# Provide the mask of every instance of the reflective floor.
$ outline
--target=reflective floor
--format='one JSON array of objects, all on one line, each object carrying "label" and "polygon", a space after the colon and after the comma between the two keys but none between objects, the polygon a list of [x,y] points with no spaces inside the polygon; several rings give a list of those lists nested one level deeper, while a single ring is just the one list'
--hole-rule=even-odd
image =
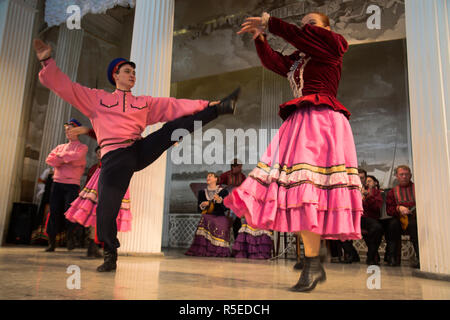
[{"label": "reflective floor", "polygon": [[[334,300],[369,299],[450,299],[450,282],[418,278],[412,276],[412,269],[406,266],[397,268],[380,266],[379,278],[375,279],[377,273],[368,273],[367,266],[361,263],[348,265],[326,263],[327,281],[310,293],[294,293],[286,290],[297,282],[300,273],[292,268],[295,261],[291,260],[259,261],[228,258],[205,258],[184,256],[183,251],[175,250],[165,251],[162,257],[139,257],[119,256],[118,269],[115,273],[99,273],[94,271],[103,259],[85,260],[86,249],[79,249],[69,252],[63,247],[52,253],[45,253],[43,247],[15,246],[0,248],[0,299],[127,299],[174,299],[211,300],[224,299],[277,300],[310,299]],[[75,287],[80,284],[80,290]]]}]

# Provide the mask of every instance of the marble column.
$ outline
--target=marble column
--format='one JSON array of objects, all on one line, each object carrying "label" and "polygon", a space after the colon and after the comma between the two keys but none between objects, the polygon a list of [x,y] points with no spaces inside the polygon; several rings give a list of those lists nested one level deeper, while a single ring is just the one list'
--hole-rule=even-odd
[{"label": "marble column", "polygon": [[[133,94],[138,95],[144,94],[159,97],[169,97],[170,91],[174,11],[174,0],[137,0],[136,4],[131,53],[130,59],[136,63],[137,71],[137,79]],[[132,226],[132,231],[127,233],[118,233],[121,244],[119,254],[161,254],[161,246],[165,190],[167,152],[150,166],[134,175],[130,185],[131,208],[133,217]],[[159,128],[161,124],[148,127],[144,135]]]},{"label": "marble column", "polygon": [[6,0],[0,2],[0,124],[0,243],[4,239],[8,224],[13,202],[20,200],[20,180],[18,171],[23,160],[25,133],[25,104],[30,84],[27,80],[31,66],[29,62],[36,10],[36,3],[29,1]]},{"label": "marble column", "polygon": [[[52,92],[50,92],[43,133],[42,141],[40,151],[36,181],[47,165],[45,161],[50,151],[58,145],[66,141],[63,124],[69,120],[71,115],[71,105],[60,98]],[[67,29],[66,24],[59,25],[59,31],[57,43],[57,47],[53,49],[53,56],[58,66],[72,81],[76,81],[78,67],[81,53],[83,37],[83,29],[75,29],[71,30]]]},{"label": "marble column", "polygon": [[450,132],[450,31],[449,27],[450,11],[450,5],[447,0],[424,1],[420,0],[406,0],[405,5],[408,67],[412,149],[414,168],[414,179],[416,190],[416,196],[421,272],[436,275],[450,275],[450,154],[449,150]]}]

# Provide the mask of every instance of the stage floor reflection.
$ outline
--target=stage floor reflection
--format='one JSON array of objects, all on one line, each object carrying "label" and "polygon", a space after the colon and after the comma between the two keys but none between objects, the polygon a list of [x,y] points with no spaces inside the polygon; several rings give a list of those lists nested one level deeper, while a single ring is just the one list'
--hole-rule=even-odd
[{"label": "stage floor reflection", "polygon": [[86,249],[76,249],[70,252],[63,248],[59,248],[53,253],[45,253],[43,247],[17,246],[0,247],[0,299],[41,299],[60,300],[95,299],[106,300],[123,299],[166,300],[170,299],[181,300],[187,299],[194,300],[298,300],[304,299],[341,300],[378,300],[405,299],[409,300],[424,299],[450,299],[450,282],[425,279],[412,276],[413,269],[407,266],[397,267],[380,266],[379,290],[372,273],[368,273],[367,265],[360,263],[347,265],[326,263],[327,281],[319,286],[311,293],[295,293],[287,290],[298,281],[299,271],[293,270],[294,261],[285,259],[262,261],[228,258],[206,258],[185,256],[183,250],[164,250],[164,256],[137,257],[133,256],[119,256],[118,268],[115,273],[98,273],[95,268],[102,263],[102,259],[85,260]]}]

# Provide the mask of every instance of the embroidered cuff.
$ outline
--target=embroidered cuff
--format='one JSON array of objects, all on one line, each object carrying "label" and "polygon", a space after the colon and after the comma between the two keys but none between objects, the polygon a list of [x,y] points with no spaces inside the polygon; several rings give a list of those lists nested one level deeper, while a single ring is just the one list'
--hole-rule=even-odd
[{"label": "embroidered cuff", "polygon": [[262,27],[263,25],[264,29],[267,29],[269,20],[270,19],[270,15],[266,12],[265,11],[262,15]]}]

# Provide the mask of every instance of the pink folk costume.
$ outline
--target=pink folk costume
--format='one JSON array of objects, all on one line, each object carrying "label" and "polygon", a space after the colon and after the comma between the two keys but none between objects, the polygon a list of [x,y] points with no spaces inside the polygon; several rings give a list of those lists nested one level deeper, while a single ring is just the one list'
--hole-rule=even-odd
[{"label": "pink folk costume", "polygon": [[[117,218],[125,195],[134,172],[142,170],[158,159],[162,154],[174,144],[173,137],[174,130],[183,129],[182,134],[178,133],[178,138],[194,131],[196,121],[201,121],[204,125],[215,119],[220,115],[233,113],[238,91],[221,100],[219,104],[210,106],[209,101],[146,96],[135,96],[128,90],[117,89],[112,93],[97,89],[91,89],[71,81],[56,65],[54,59],[48,58],[42,61],[43,67],[39,74],[41,83],[67,102],[72,105],[90,119],[101,149],[102,165],[98,182],[97,231],[98,240],[104,243],[104,257],[105,263],[96,269],[100,272],[108,272],[116,269],[117,253],[120,243],[117,237]],[[134,68],[134,63],[121,58],[112,61],[108,69],[108,77],[112,84],[116,85],[112,75],[123,66],[128,64]],[[151,133],[144,138],[141,134],[148,125],[167,121],[161,128]]]},{"label": "pink folk costume", "polygon": [[[96,216],[98,197],[98,183],[101,167],[98,167],[86,185],[79,194],[79,196],[71,203],[71,207],[66,211],[65,216],[69,221],[80,224],[86,227],[93,226],[91,227],[96,227]],[[130,209],[130,199],[129,190],[128,188],[122,202],[116,221],[118,231],[126,232],[131,230],[131,225],[132,215]]]},{"label": "pink folk costume", "polygon": [[[57,235],[67,230],[67,246],[68,250],[74,249],[74,235],[76,224],[68,222],[64,216],[64,212],[69,208],[70,204],[77,196],[80,186],[80,180],[85,168],[86,162],[86,156],[88,149],[86,145],[77,140],[72,140],[67,143],[59,145],[50,152],[46,159],[46,163],[54,168],[53,182],[51,187],[50,200],[50,211],[47,222],[46,229],[49,240],[49,247],[45,250],[52,253],[55,249]],[[75,127],[81,125],[73,118],[69,124]]]},{"label": "pink folk costume", "polygon": [[250,173],[248,178],[225,199],[224,203],[239,216],[245,216],[248,224],[255,228],[285,232],[294,232],[307,230],[321,235],[323,239],[335,239],[344,240],[361,238],[360,219],[363,210],[360,190],[361,184],[358,176],[355,146],[348,118],[350,114],[344,106],[336,99],[337,89],[341,74],[342,58],[348,47],[346,40],[340,35],[320,27],[307,25],[301,28],[270,16],[268,23],[268,30],[295,46],[298,50],[288,57],[273,50],[266,40],[256,39],[255,43],[259,57],[265,67],[289,79],[295,98],[281,105],[279,113],[284,122],[255,169]]}]

